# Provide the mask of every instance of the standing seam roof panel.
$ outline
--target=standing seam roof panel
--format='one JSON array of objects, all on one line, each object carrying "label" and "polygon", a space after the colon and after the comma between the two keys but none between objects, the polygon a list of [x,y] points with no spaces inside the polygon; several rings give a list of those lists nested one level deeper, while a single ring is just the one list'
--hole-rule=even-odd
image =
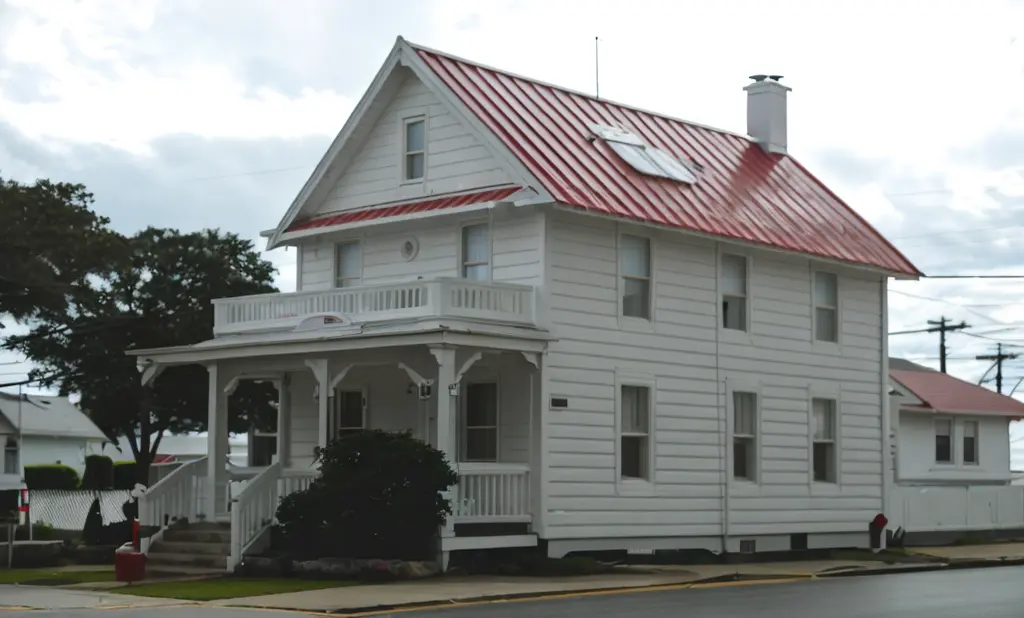
[{"label": "standing seam roof panel", "polygon": [[[543,185],[556,201],[570,206],[862,265],[918,277],[921,272],[870,225],[792,157],[769,153],[745,137],[598,99],[457,59],[431,50],[415,48],[423,61],[472,113],[476,115]],[[615,121],[631,129],[644,140],[684,161],[698,163],[694,185],[639,174],[600,139],[589,140],[591,123]]]}]

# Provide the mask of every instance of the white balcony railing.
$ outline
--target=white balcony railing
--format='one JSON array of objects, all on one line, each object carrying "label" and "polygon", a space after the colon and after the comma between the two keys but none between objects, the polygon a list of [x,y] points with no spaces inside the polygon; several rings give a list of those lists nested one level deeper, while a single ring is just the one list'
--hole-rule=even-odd
[{"label": "white balcony railing", "polygon": [[321,291],[269,294],[218,299],[213,301],[215,310],[214,335],[290,329],[296,327],[307,317],[328,314],[341,314],[356,324],[409,318],[454,317],[528,325],[535,324],[533,287],[514,284],[470,281],[458,279],[440,278],[438,279],[333,289]]},{"label": "white balcony railing", "polygon": [[453,492],[453,523],[527,522],[531,521],[529,465],[513,463],[459,463],[458,468],[459,483]]}]

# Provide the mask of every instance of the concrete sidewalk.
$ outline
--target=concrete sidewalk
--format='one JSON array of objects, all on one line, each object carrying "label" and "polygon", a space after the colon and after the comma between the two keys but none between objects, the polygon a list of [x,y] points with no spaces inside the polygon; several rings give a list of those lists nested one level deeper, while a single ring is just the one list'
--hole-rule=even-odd
[{"label": "concrete sidewalk", "polygon": [[719,585],[724,581],[780,581],[842,576],[943,569],[958,565],[983,566],[1024,562],[1024,543],[1009,544],[922,548],[907,551],[906,562],[884,563],[899,559],[898,555],[884,554],[872,559],[801,561],[722,565],[671,565],[618,567],[615,573],[602,575],[554,578],[477,576],[446,577],[377,585],[367,585],[215,601],[211,605],[345,613],[354,613],[420,605],[463,604],[490,600],[539,597],[671,587],[695,587]]}]

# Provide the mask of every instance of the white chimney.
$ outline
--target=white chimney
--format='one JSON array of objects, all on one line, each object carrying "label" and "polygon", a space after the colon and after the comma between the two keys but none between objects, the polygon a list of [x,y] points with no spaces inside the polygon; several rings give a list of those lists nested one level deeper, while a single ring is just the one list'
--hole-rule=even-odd
[{"label": "white chimney", "polygon": [[787,154],[787,93],[792,89],[780,84],[781,75],[759,75],[749,77],[755,81],[744,88],[747,93],[747,133],[759,143],[768,153]]}]

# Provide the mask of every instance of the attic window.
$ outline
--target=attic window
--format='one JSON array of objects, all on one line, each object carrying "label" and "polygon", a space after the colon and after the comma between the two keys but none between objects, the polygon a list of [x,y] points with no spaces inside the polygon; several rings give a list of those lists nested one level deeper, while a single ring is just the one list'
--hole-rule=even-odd
[{"label": "attic window", "polygon": [[623,159],[638,172],[647,175],[659,177],[689,184],[695,184],[697,179],[693,172],[671,154],[645,143],[640,137],[628,130],[623,128],[604,125],[593,125],[592,129],[596,135],[602,139]]}]

